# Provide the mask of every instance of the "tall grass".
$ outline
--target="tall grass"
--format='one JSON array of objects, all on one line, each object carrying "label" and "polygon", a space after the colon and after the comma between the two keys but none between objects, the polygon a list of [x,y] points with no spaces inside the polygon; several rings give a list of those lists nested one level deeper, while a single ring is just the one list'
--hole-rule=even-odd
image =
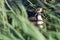
[{"label": "tall grass", "polygon": [[[59,15],[60,12],[59,12],[59,7],[60,7],[59,5],[60,5],[60,3],[55,4],[55,0],[53,1],[53,0],[48,2],[45,0],[43,1],[43,0],[37,0],[37,3],[34,1],[31,2],[30,0],[27,0],[28,3],[30,3],[28,4],[29,6],[30,7],[35,10],[37,6],[38,7],[38,6],[44,8],[46,10],[43,15],[42,15],[44,20],[44,28],[43,29],[39,29],[38,27],[34,26],[31,22],[29,22],[29,20],[28,20],[28,15],[27,14],[25,6],[23,5],[22,0],[0,0],[0,40],[60,40],[59,36],[60,37],[60,16]],[[12,21],[11,24],[8,22],[8,18],[10,19],[10,22],[12,18]],[[32,2],[35,2],[35,4],[32,3]],[[7,18],[7,16],[10,16]],[[6,7],[8,7],[7,9]],[[50,8],[53,8],[53,9]],[[49,6],[47,7],[47,6]],[[53,10],[53,9],[55,9]]]}]

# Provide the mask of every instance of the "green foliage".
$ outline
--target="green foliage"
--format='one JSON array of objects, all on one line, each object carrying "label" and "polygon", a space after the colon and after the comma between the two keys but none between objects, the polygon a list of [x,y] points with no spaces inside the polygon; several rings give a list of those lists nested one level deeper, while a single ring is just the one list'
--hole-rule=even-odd
[{"label": "green foliage", "polygon": [[[29,22],[29,20],[28,20],[28,15],[27,16],[26,7],[23,5],[21,0],[0,0],[0,40],[60,40],[59,36],[60,37],[60,11],[59,10],[60,10],[59,6],[60,7],[59,5],[60,5],[60,3],[56,3],[55,0],[54,1],[51,0],[51,1],[48,2],[48,1],[45,0],[36,0],[38,2],[36,3],[35,1],[29,1],[29,0],[25,0],[29,3],[27,6],[28,6],[35,10],[37,7],[41,7],[44,8],[46,10],[42,16],[43,16],[43,19],[44,19],[44,28],[43,29],[39,29],[31,23]],[[8,18],[10,19],[10,18],[12,18],[12,23],[11,24],[8,22]],[[7,18],[7,14],[9,17]],[[6,7],[8,7],[7,9]],[[53,9],[55,9],[53,10]],[[33,2],[33,3],[32,3]],[[35,2],[35,3],[34,2]],[[33,4],[34,3],[34,4]]]}]

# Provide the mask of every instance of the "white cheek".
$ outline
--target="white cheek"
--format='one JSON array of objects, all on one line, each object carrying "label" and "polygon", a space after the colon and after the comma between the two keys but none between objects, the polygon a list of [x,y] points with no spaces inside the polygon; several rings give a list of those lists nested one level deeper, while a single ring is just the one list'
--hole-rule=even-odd
[{"label": "white cheek", "polygon": [[42,9],[40,9],[40,12],[42,12]]}]

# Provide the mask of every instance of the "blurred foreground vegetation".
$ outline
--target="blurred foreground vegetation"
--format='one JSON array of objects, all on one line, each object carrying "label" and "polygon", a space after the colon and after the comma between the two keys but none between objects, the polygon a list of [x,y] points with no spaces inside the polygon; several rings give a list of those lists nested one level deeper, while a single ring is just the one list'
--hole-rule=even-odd
[{"label": "blurred foreground vegetation", "polygon": [[[58,2],[56,1],[58,0],[48,0],[50,1],[46,0],[0,0],[0,40],[60,40],[60,3]],[[44,28],[42,29],[40,29],[32,24],[32,23],[29,22],[27,12],[26,10],[29,9],[37,10],[35,9],[39,7],[41,7],[45,9],[46,10],[42,16],[44,20]]]}]

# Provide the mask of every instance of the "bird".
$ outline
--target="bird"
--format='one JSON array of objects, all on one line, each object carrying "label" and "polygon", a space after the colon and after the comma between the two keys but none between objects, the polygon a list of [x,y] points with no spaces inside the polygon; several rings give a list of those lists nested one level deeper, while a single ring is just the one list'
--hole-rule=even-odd
[{"label": "bird", "polygon": [[42,29],[43,27],[43,22],[44,24],[43,19],[41,15],[43,11],[43,8],[37,8],[36,12],[36,16],[37,22],[36,22],[38,26],[38,27]]},{"label": "bird", "polygon": [[37,26],[42,29],[43,27],[43,22],[44,24],[43,19],[41,15],[43,12],[43,8],[37,8],[34,12],[33,10],[31,11],[32,10],[28,11],[28,18],[30,21],[31,22],[36,26]]}]

